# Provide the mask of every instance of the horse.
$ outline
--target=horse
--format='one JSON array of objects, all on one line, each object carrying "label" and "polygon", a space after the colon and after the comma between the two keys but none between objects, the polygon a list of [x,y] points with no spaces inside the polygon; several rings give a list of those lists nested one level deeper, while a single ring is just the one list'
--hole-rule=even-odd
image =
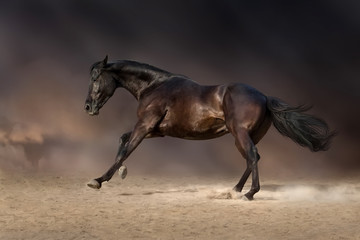
[{"label": "horse", "polygon": [[267,132],[272,123],[281,134],[288,137],[301,146],[309,148],[312,152],[323,151],[328,149],[335,132],[330,131],[328,124],[322,119],[306,113],[311,107],[303,105],[293,107],[278,98],[266,96],[255,88],[241,83],[237,83],[208,86],[203,86],[183,75],[175,74],[147,64],[128,60],[120,60],[108,63],[108,55],[102,61],[96,62],[90,67],[90,82],[84,109],[91,116],[99,115],[99,111],[113,94],[117,88],[124,88],[132,94],[138,102],[137,115],[138,119],[132,131],[122,134],[115,162],[101,177],[91,180],[87,185],[92,188],[100,189],[104,181],[109,181],[118,169],[124,179],[126,175],[126,168],[123,163],[142,141],[146,138],[169,136],[179,138],[193,140],[203,140],[215,138],[231,133],[235,140],[236,147],[247,163],[247,167],[239,181],[234,187],[235,191],[241,192],[251,173],[252,177],[251,189],[244,195],[248,200],[254,200],[254,194],[260,190],[258,163],[260,157],[256,145]]}]

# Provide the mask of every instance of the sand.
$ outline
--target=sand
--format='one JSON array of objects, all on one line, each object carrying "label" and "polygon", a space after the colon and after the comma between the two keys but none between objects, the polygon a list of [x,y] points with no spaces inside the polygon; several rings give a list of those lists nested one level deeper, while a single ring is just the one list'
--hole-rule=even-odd
[{"label": "sand", "polygon": [[346,179],[334,181],[286,181],[262,179],[262,190],[256,195],[254,201],[245,201],[241,195],[230,190],[237,178],[179,177],[174,178],[153,176],[129,175],[124,181],[117,175],[99,190],[89,189],[86,184],[94,174],[68,175],[51,173],[43,174],[6,173],[2,172],[0,176],[0,239],[206,239],[360,239],[360,184],[358,179]]}]

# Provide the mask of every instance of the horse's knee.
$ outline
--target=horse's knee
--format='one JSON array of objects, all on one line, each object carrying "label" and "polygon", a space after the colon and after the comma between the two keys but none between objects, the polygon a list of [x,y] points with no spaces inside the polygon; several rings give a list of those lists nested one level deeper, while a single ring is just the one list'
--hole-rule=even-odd
[{"label": "horse's knee", "polygon": [[129,140],[131,133],[132,132],[130,132],[123,134],[119,139],[119,143],[123,145]]}]

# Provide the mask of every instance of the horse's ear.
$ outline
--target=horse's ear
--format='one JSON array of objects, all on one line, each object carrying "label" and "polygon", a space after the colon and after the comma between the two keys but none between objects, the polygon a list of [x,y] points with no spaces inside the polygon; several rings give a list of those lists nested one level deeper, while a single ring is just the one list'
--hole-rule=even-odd
[{"label": "horse's ear", "polygon": [[105,67],[107,63],[108,59],[108,55],[106,55],[106,56],[102,62],[100,64],[101,67]]}]

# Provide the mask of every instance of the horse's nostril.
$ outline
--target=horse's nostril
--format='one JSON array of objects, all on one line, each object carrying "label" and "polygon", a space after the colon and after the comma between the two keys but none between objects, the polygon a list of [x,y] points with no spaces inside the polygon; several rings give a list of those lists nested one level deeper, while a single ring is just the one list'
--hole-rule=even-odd
[{"label": "horse's nostril", "polygon": [[86,111],[90,111],[91,107],[90,108],[90,104],[85,104],[85,109]]}]

